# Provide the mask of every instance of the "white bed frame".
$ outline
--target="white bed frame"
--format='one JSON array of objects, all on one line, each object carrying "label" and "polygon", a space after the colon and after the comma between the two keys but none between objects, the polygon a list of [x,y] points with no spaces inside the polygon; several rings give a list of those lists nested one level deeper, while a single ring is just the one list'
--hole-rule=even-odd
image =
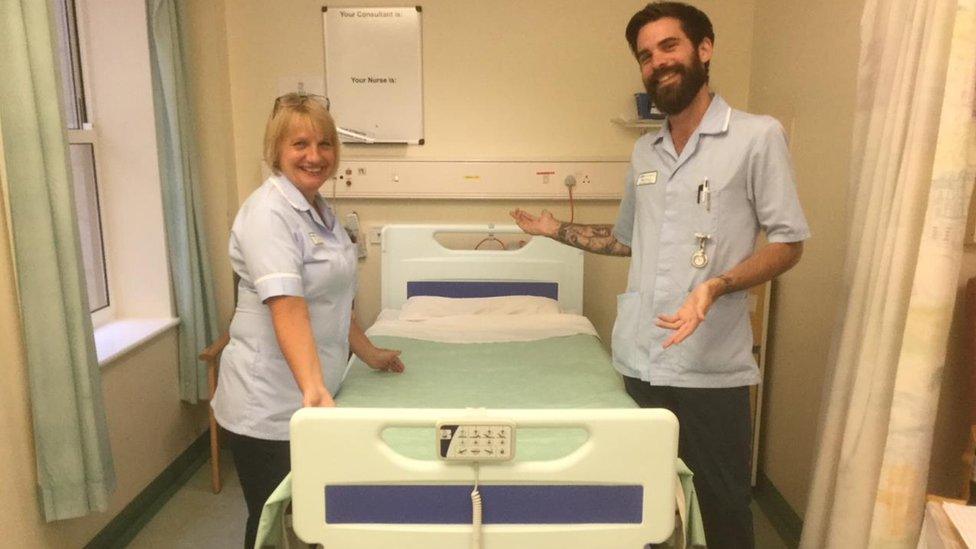
[{"label": "white bed frame", "polygon": [[[484,524],[482,549],[588,549],[604,547],[643,549],[646,543],[662,543],[674,533],[678,427],[676,418],[669,411],[644,409],[476,410],[368,409],[301,409],[291,420],[291,445],[294,529],[305,542],[324,544],[325,549],[442,549],[471,547],[471,524],[331,524],[326,521],[325,487],[335,485],[408,485],[425,484],[472,485],[477,470],[481,484],[639,485],[644,488],[640,524]],[[557,282],[558,300],[562,310],[582,312],[583,252],[545,238],[534,238],[517,251],[448,250],[433,237],[440,232],[497,235],[523,234],[516,226],[463,225],[387,225],[382,232],[382,308],[399,310],[407,298],[407,282],[417,281]],[[389,427],[431,427],[431,458],[436,455],[433,427],[438,421],[484,419],[511,421],[517,426],[582,428],[589,434],[586,442],[567,456],[549,461],[483,463],[476,469],[472,463],[417,460],[395,453],[380,436]]]},{"label": "white bed frame", "polygon": [[660,543],[671,537],[675,527],[675,463],[679,430],[674,415],[663,409],[466,410],[335,408],[305,408],[296,413],[291,420],[291,446],[293,497],[293,529],[307,543],[321,543],[325,549],[442,549],[471,547],[473,526],[469,524],[331,524],[326,521],[326,485],[473,485],[476,471],[472,463],[412,459],[396,453],[381,439],[382,430],[391,427],[431,427],[431,458],[436,455],[435,425],[439,420],[512,421],[519,427],[561,427],[586,429],[589,439],[569,455],[550,461],[483,462],[477,470],[480,484],[591,485],[639,485],[644,489],[640,524],[486,524],[481,527],[483,549],[591,549],[599,547],[642,549],[648,543]]},{"label": "white bed frame", "polygon": [[524,247],[517,250],[452,250],[441,245],[434,237],[439,233],[480,234],[493,236],[524,234],[516,225],[387,225],[382,229],[381,303],[382,309],[400,309],[407,298],[407,283],[413,281],[478,281],[555,282],[559,288],[558,300],[561,310],[581,313],[583,309],[583,252],[545,237],[532,238]]}]

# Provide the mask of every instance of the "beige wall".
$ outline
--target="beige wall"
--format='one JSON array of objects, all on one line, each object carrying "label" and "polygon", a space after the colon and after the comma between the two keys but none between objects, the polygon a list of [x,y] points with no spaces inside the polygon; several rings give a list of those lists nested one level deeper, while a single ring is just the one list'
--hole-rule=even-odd
[{"label": "beige wall", "polygon": [[233,313],[233,280],[227,249],[229,230],[237,211],[238,201],[234,155],[234,136],[224,0],[214,0],[205,2],[183,2],[187,19],[184,29],[187,42],[185,50],[189,90],[194,117],[200,187],[205,207],[205,228],[208,239],[207,251],[210,257],[221,329],[226,327]]},{"label": "beige wall", "polygon": [[[642,89],[636,64],[622,35],[627,20],[643,3],[548,0],[521,2],[514,0],[431,0],[423,3],[423,36],[425,145],[408,147],[349,145],[342,152],[347,158],[382,157],[457,160],[475,158],[627,158],[639,133],[610,124],[611,117],[634,113],[632,94]],[[260,157],[263,127],[278,89],[278,77],[293,75],[323,75],[321,1],[295,0],[286,5],[258,0],[227,2],[226,17],[238,200],[242,201],[261,181]],[[506,212],[518,205],[534,210],[549,206],[560,217],[568,216],[565,204],[536,202],[528,204],[498,201],[414,201],[356,200],[338,204],[343,213],[356,209],[364,226],[404,222],[510,222]],[[753,2],[728,3],[713,1],[697,3],[711,15],[721,37],[713,65],[713,84],[734,105],[745,107],[750,83]],[[607,342],[615,311],[615,295],[625,287],[627,262],[621,259],[586,257],[585,310]],[[370,256],[362,263],[357,316],[366,325],[371,324],[379,310],[379,249],[370,245]],[[580,205],[576,219],[591,223],[614,223],[617,204],[604,201]],[[368,0],[350,5],[397,5],[385,0]]]},{"label": "beige wall", "polygon": [[801,200],[813,232],[800,264],[777,281],[772,304],[760,467],[792,506],[801,516],[806,505],[826,363],[840,297],[842,269],[848,230],[845,217],[858,47],[858,23],[863,2],[844,0],[809,2],[801,0],[759,0],[756,11],[752,77],[749,105],[752,110],[777,116],[791,136],[791,147]]}]

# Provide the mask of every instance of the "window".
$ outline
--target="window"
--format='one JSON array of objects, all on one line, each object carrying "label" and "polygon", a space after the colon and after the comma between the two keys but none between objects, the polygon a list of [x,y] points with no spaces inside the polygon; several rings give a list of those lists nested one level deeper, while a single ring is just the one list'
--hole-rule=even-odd
[{"label": "window", "polygon": [[171,294],[156,140],[146,3],[132,0],[47,0],[52,9],[59,55],[63,104],[73,176],[74,194],[96,349],[100,364],[104,365],[176,325]]},{"label": "window", "polygon": [[[61,92],[69,141],[69,158],[72,169],[75,201],[81,244],[81,253],[85,271],[90,312],[94,314],[103,311],[99,316],[109,316],[109,291],[99,197],[97,161],[97,134],[92,124],[85,91],[84,66],[80,44],[77,12],[74,0],[52,0],[52,7],[55,17],[62,87]],[[97,324],[101,324],[99,317],[94,317]]]}]

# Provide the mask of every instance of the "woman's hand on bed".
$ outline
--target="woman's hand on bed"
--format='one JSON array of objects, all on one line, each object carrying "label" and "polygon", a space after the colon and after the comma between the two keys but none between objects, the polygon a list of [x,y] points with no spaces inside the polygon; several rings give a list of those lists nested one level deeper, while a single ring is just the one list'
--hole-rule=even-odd
[{"label": "woman's hand on bed", "polygon": [[335,407],[335,403],[331,395],[324,385],[310,387],[303,391],[303,398],[302,407]]},{"label": "woman's hand on bed", "polygon": [[555,237],[558,233],[560,227],[560,223],[548,210],[542,210],[541,214],[537,217],[519,208],[510,212],[510,216],[514,219],[519,227],[525,232],[532,235],[538,235],[550,237]]},{"label": "woman's hand on bed", "polygon": [[359,358],[371,368],[382,371],[387,371],[397,373],[403,372],[405,367],[400,358],[401,351],[375,347],[365,354]]}]

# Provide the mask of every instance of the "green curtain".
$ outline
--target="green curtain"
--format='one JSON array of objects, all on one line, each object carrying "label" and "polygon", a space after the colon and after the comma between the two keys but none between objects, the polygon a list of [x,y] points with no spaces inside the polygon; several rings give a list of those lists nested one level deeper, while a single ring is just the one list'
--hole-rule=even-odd
[{"label": "green curtain", "polygon": [[202,203],[197,175],[191,111],[187,94],[187,80],[184,73],[182,21],[182,8],[177,0],[147,0],[147,8],[157,141],[169,259],[177,312],[181,322],[179,331],[180,377],[180,393],[182,399],[192,403],[208,398],[206,367],[197,360],[197,354],[214,340],[217,333],[216,311],[209,260],[207,255]]},{"label": "green curtain", "polygon": [[29,378],[39,490],[45,518],[49,521],[78,517],[107,508],[108,495],[115,489],[115,475],[109,442],[84,277],[61,106],[51,16],[47,2],[34,0],[3,0],[0,5],[0,113],[17,278]]}]

